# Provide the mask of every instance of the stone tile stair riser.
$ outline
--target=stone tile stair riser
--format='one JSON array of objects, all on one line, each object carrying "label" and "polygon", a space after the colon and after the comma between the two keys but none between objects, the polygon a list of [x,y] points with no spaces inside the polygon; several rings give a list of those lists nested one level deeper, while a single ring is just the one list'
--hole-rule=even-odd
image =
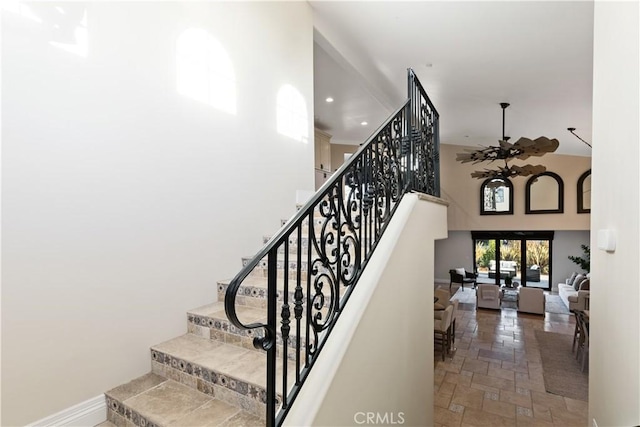
[{"label": "stone tile stair riser", "polygon": [[[262,259],[254,269],[254,273],[257,270],[262,270],[266,271],[268,268],[268,263],[267,259]],[[278,256],[278,260],[276,262],[276,266],[278,270],[284,270],[286,265],[284,261],[284,256]],[[298,265],[297,260],[289,258],[288,265],[288,269],[296,271]],[[306,257],[304,257],[300,265],[303,272],[307,272],[307,264]],[[242,258],[242,267],[246,266],[253,258]]]},{"label": "stone tile stair riser", "polygon": [[[234,337],[247,338],[253,340],[254,337],[262,337],[264,334],[262,329],[252,330],[246,330],[238,328],[233,325],[227,320],[215,319],[199,316],[188,316],[188,324],[189,332],[205,338],[214,339],[219,339],[221,335],[210,336],[215,333],[222,333],[224,338],[223,342],[226,342],[226,336]],[[297,326],[296,320],[293,316],[290,320],[290,330],[288,340],[290,346],[297,338],[296,330]],[[282,335],[280,329],[277,330],[277,343],[282,344]],[[266,322],[266,317],[255,321],[262,323]],[[301,340],[304,341],[304,331],[302,331]],[[304,326],[304,316],[300,324]],[[279,315],[277,321],[281,321]]]},{"label": "stone tile stair riser", "polygon": [[[289,260],[287,272],[284,269],[285,265],[284,260],[278,260],[276,264],[277,268],[277,276],[280,280],[286,276],[290,279],[289,285],[291,286],[291,280],[297,280],[298,273],[297,266],[297,261],[293,260]],[[252,279],[267,278],[268,276],[268,269],[267,262],[263,261],[255,267],[249,275]],[[305,281],[308,275],[307,265],[308,266],[307,260],[301,263],[301,268],[300,272],[302,281]],[[317,261],[313,263],[314,266],[318,266],[321,264]],[[248,260],[243,260],[243,266],[250,261]],[[352,253],[351,260],[355,259]],[[280,284],[280,288],[282,288],[284,284]],[[264,286],[266,289],[266,281]],[[335,266],[335,263],[330,265]]]},{"label": "stone tile stair riser", "polygon": [[[243,330],[238,333],[228,332],[205,326],[200,326],[190,322],[188,325],[188,333],[193,334],[199,337],[215,340],[240,347],[264,354],[264,351],[257,349],[253,346],[253,331],[247,330]],[[294,362],[296,358],[296,352],[295,348],[296,344],[297,336],[291,333],[287,340],[288,344],[287,348],[288,358]],[[283,342],[281,332],[279,328],[276,339],[277,356],[281,356],[283,349]],[[305,337],[300,337],[301,355],[307,343]],[[263,332],[257,332],[257,336],[263,336]]]},{"label": "stone tile stair riser", "polygon": [[[290,259],[296,259],[291,257],[297,257],[298,253],[297,237],[293,239],[289,239],[289,244],[288,246]],[[308,252],[308,247],[309,237],[303,237],[302,240],[301,253],[302,259],[305,259]],[[277,253],[282,256],[285,252],[285,245],[283,244],[278,247]],[[315,240],[318,246],[322,245],[321,244],[321,240],[318,233]],[[271,237],[265,236],[263,238],[263,244],[266,245],[269,241]],[[362,239],[366,242],[370,239]],[[345,237],[341,236],[339,237],[342,239]],[[359,237],[358,235],[355,236]]]},{"label": "stone tile stair riser", "polygon": [[107,420],[119,427],[128,427],[132,426],[149,427],[161,427],[154,422],[147,420],[147,419],[131,409],[125,406],[118,406],[116,410],[109,406],[114,401],[107,397],[107,403],[108,407],[107,412]]},{"label": "stone tile stair riser", "polygon": [[[237,304],[255,308],[266,309],[267,303],[267,290],[262,288],[246,287],[241,286],[236,299]],[[218,301],[224,302],[226,292],[228,285],[220,284],[218,286]],[[290,285],[289,300],[289,306],[293,317],[295,286],[292,288]],[[282,291],[278,295],[278,312],[280,312],[284,300]],[[349,287],[340,286],[340,295],[341,299]],[[330,303],[331,302],[327,294],[323,305],[328,308]],[[305,299],[306,285],[303,289],[303,307]]]}]

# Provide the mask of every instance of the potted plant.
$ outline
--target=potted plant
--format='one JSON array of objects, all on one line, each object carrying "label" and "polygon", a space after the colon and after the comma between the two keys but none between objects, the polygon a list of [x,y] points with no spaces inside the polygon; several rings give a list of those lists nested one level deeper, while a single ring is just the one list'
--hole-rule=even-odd
[{"label": "potted plant", "polygon": [[590,272],[590,246],[582,244],[581,247],[583,251],[583,257],[572,256],[568,256],[568,258],[586,272]]},{"label": "potted plant", "polygon": [[510,276],[506,276],[504,280],[506,288],[507,287],[512,287],[512,277]]}]

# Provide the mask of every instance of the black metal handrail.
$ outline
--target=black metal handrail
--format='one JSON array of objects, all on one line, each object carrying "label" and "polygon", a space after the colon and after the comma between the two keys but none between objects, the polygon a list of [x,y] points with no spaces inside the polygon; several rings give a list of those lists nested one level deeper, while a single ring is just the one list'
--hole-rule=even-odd
[{"label": "black metal handrail", "polygon": [[[280,425],[301,387],[404,194],[413,190],[439,196],[439,183],[437,166],[438,136],[438,115],[412,70],[409,70],[409,98],[312,197],[243,268],[228,286],[225,296],[225,311],[231,323],[241,330],[253,331],[255,347],[267,351],[266,388],[262,401],[266,404],[266,426]],[[265,265],[267,282],[267,322],[243,324],[236,311],[236,299],[241,286],[247,277],[258,274]],[[293,304],[293,326],[291,316],[291,299]],[[282,363],[278,366],[278,352]]]}]

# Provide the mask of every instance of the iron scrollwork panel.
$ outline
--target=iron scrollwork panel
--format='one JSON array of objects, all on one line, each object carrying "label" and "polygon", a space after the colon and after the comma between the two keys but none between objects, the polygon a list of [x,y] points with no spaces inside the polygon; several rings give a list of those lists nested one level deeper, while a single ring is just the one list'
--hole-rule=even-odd
[{"label": "iron scrollwork panel", "polygon": [[321,333],[329,327],[341,308],[341,301],[346,289],[353,286],[361,273],[363,266],[382,230],[390,218],[395,206],[400,200],[405,189],[405,170],[407,161],[402,149],[405,124],[405,114],[403,109],[380,132],[366,149],[360,152],[351,165],[335,183],[326,189],[321,200],[316,207],[314,220],[315,226],[310,229],[311,254],[310,273],[311,280],[308,307],[312,336],[308,342],[308,353],[314,354],[322,338]]}]

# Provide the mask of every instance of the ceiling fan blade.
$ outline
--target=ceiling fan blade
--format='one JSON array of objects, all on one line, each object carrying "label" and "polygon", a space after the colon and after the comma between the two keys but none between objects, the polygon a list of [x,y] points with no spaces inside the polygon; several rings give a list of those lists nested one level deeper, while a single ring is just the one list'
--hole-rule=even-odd
[{"label": "ceiling fan blade", "polygon": [[523,166],[512,166],[512,170],[516,172],[516,175],[522,176],[537,175],[546,171],[546,167],[539,165],[532,165],[528,164]]},{"label": "ceiling fan blade", "polygon": [[521,160],[525,160],[532,156],[541,156],[547,153],[554,152],[559,146],[559,141],[542,136],[534,140],[524,137],[519,138],[515,143],[508,143],[509,137],[504,136],[504,123],[505,109],[510,105],[507,103],[501,103],[503,114],[503,135],[502,139],[498,141],[500,145],[486,147],[475,150],[471,149],[464,149],[465,153],[457,153],[456,160],[465,163],[473,162],[475,164],[482,162],[492,162],[498,160],[505,160],[505,167],[498,167],[492,170],[486,169],[483,171],[475,171],[470,174],[474,178],[507,178],[520,175],[521,176],[537,175],[546,171],[545,167],[541,165],[508,166],[509,159],[514,158]]},{"label": "ceiling fan blade", "polygon": [[507,142],[509,141],[503,140],[499,140],[499,146],[504,149],[511,149],[514,145],[514,144]]},{"label": "ceiling fan blade", "polygon": [[535,144],[535,142],[534,141],[530,139],[525,137],[520,137],[513,145],[517,148],[522,148],[529,147]]}]

